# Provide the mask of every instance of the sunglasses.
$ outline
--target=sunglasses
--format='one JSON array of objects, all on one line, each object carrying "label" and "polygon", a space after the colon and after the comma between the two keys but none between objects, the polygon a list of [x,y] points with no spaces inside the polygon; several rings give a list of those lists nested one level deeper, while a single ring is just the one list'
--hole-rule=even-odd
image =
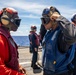
[{"label": "sunglasses", "polygon": [[49,24],[48,23],[51,21],[50,17],[42,17],[41,20],[43,25]]}]

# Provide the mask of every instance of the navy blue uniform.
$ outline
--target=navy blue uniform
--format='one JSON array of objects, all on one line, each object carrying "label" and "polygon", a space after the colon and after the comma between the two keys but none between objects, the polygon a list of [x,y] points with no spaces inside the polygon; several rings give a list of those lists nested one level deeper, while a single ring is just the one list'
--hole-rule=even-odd
[{"label": "navy blue uniform", "polygon": [[74,25],[71,24],[67,19],[62,16],[61,16],[55,20],[57,21],[59,25],[58,28],[57,28],[54,30],[52,30],[46,33],[46,34],[43,41],[43,51],[44,49],[43,53],[44,51],[43,56],[43,64],[42,62],[44,69],[43,68],[44,72],[44,75],[64,75],[62,74],[66,75],[70,75],[72,74],[67,72],[71,72],[73,67],[74,67],[72,63],[72,61],[74,57],[75,52],[75,48],[74,44],[76,41],[76,28],[75,30]]},{"label": "navy blue uniform", "polygon": [[[38,36],[35,32],[31,32],[30,37],[30,44],[32,51],[33,55],[32,56],[32,62],[31,67],[36,68],[38,66],[36,64],[38,56],[38,52],[39,41]],[[35,51],[35,47],[37,50],[37,51]]]}]

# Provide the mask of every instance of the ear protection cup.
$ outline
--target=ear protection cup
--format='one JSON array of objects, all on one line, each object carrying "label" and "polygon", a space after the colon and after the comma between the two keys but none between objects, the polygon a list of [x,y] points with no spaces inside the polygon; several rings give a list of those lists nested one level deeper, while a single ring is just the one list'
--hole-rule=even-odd
[{"label": "ear protection cup", "polygon": [[9,17],[6,15],[4,15],[1,17],[1,21],[3,25],[8,25],[10,22]]}]

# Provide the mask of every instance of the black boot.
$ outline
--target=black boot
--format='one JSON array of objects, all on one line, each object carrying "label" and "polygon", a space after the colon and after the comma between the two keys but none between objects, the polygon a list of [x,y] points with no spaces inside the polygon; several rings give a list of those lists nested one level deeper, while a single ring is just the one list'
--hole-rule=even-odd
[{"label": "black boot", "polygon": [[33,64],[31,62],[31,67],[33,67]]},{"label": "black boot", "polygon": [[33,69],[42,69],[36,65],[35,66],[34,64]]}]

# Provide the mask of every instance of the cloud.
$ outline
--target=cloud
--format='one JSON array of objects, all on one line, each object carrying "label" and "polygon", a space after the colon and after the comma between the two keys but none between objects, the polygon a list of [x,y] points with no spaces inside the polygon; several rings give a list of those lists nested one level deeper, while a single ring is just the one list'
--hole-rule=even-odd
[{"label": "cloud", "polygon": [[[40,16],[41,15],[44,8],[50,6],[50,4],[48,5],[49,4],[45,5],[47,4],[42,4],[30,1],[29,2],[24,0],[14,0],[16,1],[12,0],[13,1],[9,0],[11,1],[5,0],[8,2],[3,1],[1,5],[0,10],[1,8],[1,7],[6,6],[8,6],[9,8],[9,6],[17,8],[19,11],[20,12],[22,13],[23,12],[27,12],[25,13],[26,14],[23,14],[24,16],[21,17],[30,18],[40,18],[38,16]],[[63,5],[59,5],[55,4],[55,8],[56,7],[60,10],[63,15],[69,18],[69,17],[72,13],[76,11],[76,9],[66,6]],[[31,15],[29,15],[27,14],[27,16],[26,13],[28,13],[31,13]],[[37,16],[35,15],[39,15]],[[3,3],[3,6],[2,5]]]},{"label": "cloud", "polygon": [[41,24],[32,23],[30,24],[20,25],[20,26],[16,32],[11,31],[11,35],[13,36],[17,35],[15,36],[21,36],[19,35],[23,36],[27,36],[29,34],[30,28],[33,24],[34,25],[37,27],[37,33],[39,33],[40,25]]},{"label": "cloud", "polygon": [[20,15],[20,17],[25,18],[30,18],[39,19],[41,17],[37,16],[31,14],[29,15]]},{"label": "cloud", "polygon": [[[27,0],[2,0],[0,3],[0,9],[2,9],[4,7],[12,7],[16,8],[19,12],[20,17],[23,19],[22,22],[22,24],[19,28],[17,32],[11,32],[12,35],[28,35],[29,34],[30,26],[33,25],[37,25],[38,29],[39,32],[39,30],[40,24],[41,26],[39,19],[40,21],[39,17],[40,19],[43,9],[51,5],[51,4],[58,8],[62,15],[69,19],[70,19],[72,14],[76,12],[76,9],[71,7],[72,6],[61,5],[63,4],[60,5],[59,3],[57,6],[57,3],[50,3],[50,1],[43,3],[42,1],[41,3],[34,1],[32,3],[32,0],[27,1],[29,0],[25,1]],[[32,19],[34,20],[31,20],[32,22],[33,23],[30,22],[30,19]],[[30,23],[32,23],[30,24],[28,23]]]},{"label": "cloud", "polygon": [[[45,7],[45,5],[41,5],[37,3],[32,2],[28,2],[20,0],[15,0],[17,1],[12,0],[12,1],[3,2],[5,3],[2,5],[14,7],[20,9],[25,10],[23,11],[28,12],[36,14],[41,14],[41,10]],[[22,11],[21,10],[21,12],[22,12]]]},{"label": "cloud", "polygon": [[71,7],[65,6],[58,6],[58,8],[62,15],[69,19],[71,18],[72,14],[74,14],[76,11],[76,9]]},{"label": "cloud", "polygon": [[16,36],[14,35],[19,36],[21,35],[22,36],[24,36],[24,35],[23,31],[19,31],[19,30],[15,32],[10,31],[12,32],[10,32],[12,36]]},{"label": "cloud", "polygon": [[15,36],[21,36],[19,35],[24,36],[25,36],[29,34],[29,30],[25,25],[23,28],[19,27],[21,29],[19,29],[15,32],[11,31],[11,35],[13,36],[17,35]]}]

